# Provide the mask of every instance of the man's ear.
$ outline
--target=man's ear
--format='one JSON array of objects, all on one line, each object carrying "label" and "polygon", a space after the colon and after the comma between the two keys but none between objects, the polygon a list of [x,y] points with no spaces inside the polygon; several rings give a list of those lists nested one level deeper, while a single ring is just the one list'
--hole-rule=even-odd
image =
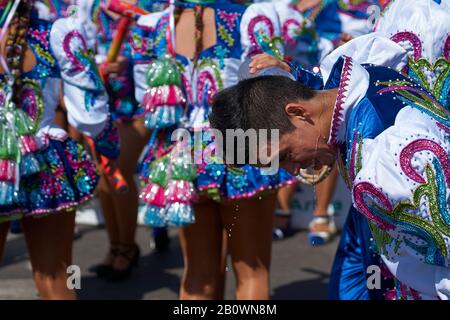
[{"label": "man's ear", "polygon": [[309,111],[306,110],[302,104],[295,102],[294,103],[290,103],[285,106],[285,110],[286,114],[290,117],[295,117],[301,120],[307,121],[311,119],[311,115],[310,115]]}]

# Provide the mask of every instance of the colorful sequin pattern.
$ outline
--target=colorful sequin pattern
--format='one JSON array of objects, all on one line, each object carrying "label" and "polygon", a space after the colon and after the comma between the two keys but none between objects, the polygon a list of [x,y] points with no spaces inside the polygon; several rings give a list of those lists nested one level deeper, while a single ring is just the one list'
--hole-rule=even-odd
[{"label": "colorful sequin pattern", "polygon": [[43,79],[52,76],[57,76],[58,74],[57,64],[50,48],[50,32],[51,24],[42,20],[32,19],[30,28],[29,28],[27,36],[27,42],[34,54],[37,61],[35,67],[30,72],[26,72],[23,76],[28,78]]},{"label": "colorful sequin pattern", "polygon": [[118,129],[114,125],[110,118],[103,130],[95,139],[95,146],[97,151],[111,159],[116,159],[119,155],[119,147],[118,149],[119,141],[119,136]]},{"label": "colorful sequin pattern", "polygon": [[44,107],[43,103],[43,99],[41,89],[39,85],[36,80],[27,78],[23,80],[23,85],[21,93],[21,109],[31,118],[34,125],[33,131],[36,132],[39,126],[43,112]]},{"label": "colorful sequin pattern", "polygon": [[[103,93],[96,66],[81,34],[71,28],[71,19],[60,20],[56,23],[40,20],[36,11],[30,13],[30,26],[27,33],[27,43],[35,57],[35,66],[21,74],[22,81],[18,102],[6,104],[4,98],[5,76],[0,75],[0,102],[3,106],[0,118],[1,123],[0,130],[1,141],[0,168],[0,221],[16,219],[25,216],[40,216],[65,210],[73,210],[78,205],[91,198],[98,179],[96,169],[81,146],[68,138],[60,129],[53,126],[53,109],[57,102],[50,99],[57,99],[58,77],[69,86],[65,87],[68,91],[73,89],[72,83],[66,82],[67,78],[78,76],[75,85],[79,85],[83,95],[73,97],[68,93],[67,97],[75,108],[68,108],[69,113],[76,112],[83,104],[85,93],[92,96],[85,102],[88,109],[97,93]],[[106,133],[95,140],[110,139],[111,135]],[[73,124],[78,125],[87,119],[74,119]],[[94,110],[93,115],[99,114],[103,111]],[[42,123],[46,124],[45,130],[41,130]],[[48,104],[44,104],[44,98],[48,99]]]},{"label": "colorful sequin pattern", "polygon": [[41,171],[37,174],[22,178],[20,182],[21,185],[19,193],[18,203],[14,205],[0,207],[0,222],[12,218],[17,218],[21,216],[38,216],[56,212],[63,210],[72,210],[81,203],[91,198],[98,180],[96,169],[81,145],[72,140],[68,139],[63,142],[54,140],[50,140],[47,148],[40,152],[41,166]]},{"label": "colorful sequin pattern", "polygon": [[94,22],[97,27],[97,38],[99,42],[104,43],[109,43],[112,39],[114,31],[116,27],[116,22],[103,10],[104,1],[100,0],[95,0],[95,1],[92,7],[93,12],[92,13],[92,18]]},{"label": "colorful sequin pattern", "polygon": [[[369,181],[358,182],[353,188],[354,203],[357,208],[361,212],[379,228],[388,232],[407,246],[415,251],[427,263],[442,266],[449,266],[449,253],[447,249],[447,242],[450,236],[450,213],[447,201],[450,187],[450,172],[448,150],[434,141],[426,138],[419,138],[407,144],[397,156],[403,174],[418,186],[414,188],[410,199],[396,203],[392,202],[382,191]],[[431,117],[439,128],[448,128],[450,123],[449,113],[436,100],[417,85],[407,80],[394,80],[396,81],[377,82],[377,86],[384,86],[377,93],[396,92],[396,98],[406,105],[416,108]],[[422,172],[414,162],[416,155],[426,153],[431,156],[422,166]],[[385,237],[378,237],[380,248],[385,248],[391,241]],[[420,215],[412,213],[426,211],[426,218]],[[353,155],[352,159],[358,158]]]},{"label": "colorful sequin pattern", "polygon": [[404,32],[399,32],[391,37],[392,40],[398,43],[407,43],[410,47],[410,59],[407,69],[405,70],[409,75],[432,93],[445,108],[450,109],[450,33],[444,41],[442,52],[442,56],[432,63],[426,59],[422,57],[422,43],[420,39],[415,33],[406,31]]},{"label": "colorful sequin pattern", "polygon": [[382,94],[386,92],[396,92],[399,100],[405,105],[409,105],[420,110],[436,120],[437,125],[450,128],[450,122],[449,113],[435,98],[425,91],[418,85],[408,80],[395,80],[397,81],[377,82],[376,85],[384,85],[385,87],[379,90],[378,93]]},{"label": "colorful sequin pattern", "polygon": [[282,37],[275,36],[274,26],[272,22],[268,17],[260,15],[253,18],[250,22],[248,26],[248,35],[252,48],[252,50],[249,55],[265,52],[273,55],[279,59],[284,59],[283,47],[284,45]]},{"label": "colorful sequin pattern", "polygon": [[135,56],[135,60],[137,63],[141,62],[146,55],[148,60],[151,55],[151,50],[153,49],[153,45],[149,36],[150,34],[154,32],[154,28],[146,28],[142,27],[140,28],[136,28],[132,30],[130,34],[129,41],[131,48]]},{"label": "colorful sequin pattern", "polygon": [[[383,230],[393,231],[397,225],[403,230],[400,236],[403,242],[423,256],[426,263],[445,266],[448,255],[445,238],[450,236],[450,225],[449,214],[446,202],[447,194],[446,188],[450,187],[450,183],[444,177],[449,177],[448,164],[449,159],[445,151],[433,141],[424,139],[412,142],[401,152],[399,160],[403,171],[409,178],[421,184],[413,191],[412,200],[398,203],[394,206],[382,191],[369,182],[361,182],[356,184],[353,190],[355,204],[359,211]],[[436,156],[431,164],[427,164],[424,171],[426,178],[415,172],[411,165],[411,160],[414,154],[421,151],[430,151]],[[413,210],[418,210],[424,197],[428,203],[428,208],[432,222],[409,212]],[[418,240],[413,240],[410,236],[414,237]]]},{"label": "colorful sequin pattern", "polygon": [[206,58],[200,61],[198,68],[199,72],[198,72],[197,95],[197,102],[201,105],[205,104],[210,105],[212,104],[212,99],[218,92],[224,88],[221,74],[220,67],[214,60]]},{"label": "colorful sequin pattern", "polygon": [[[93,106],[98,95],[104,92],[103,83],[100,78],[96,64],[94,60],[92,50],[88,49],[85,41],[82,35],[77,30],[73,30],[66,35],[63,41],[63,49],[71,63],[71,72],[75,74],[81,72],[86,71],[90,78],[94,86],[94,90],[87,90],[83,88],[86,92],[85,97],[85,107],[88,112],[92,106]],[[82,46],[77,46],[74,51],[71,44],[78,42]]]}]

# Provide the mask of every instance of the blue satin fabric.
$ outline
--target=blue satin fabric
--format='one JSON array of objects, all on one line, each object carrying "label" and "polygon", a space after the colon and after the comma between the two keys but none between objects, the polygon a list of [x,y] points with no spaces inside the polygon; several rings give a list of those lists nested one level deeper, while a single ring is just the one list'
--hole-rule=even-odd
[{"label": "blue satin fabric", "polygon": [[[329,289],[329,295],[330,299],[353,300],[370,300],[384,299],[383,294],[394,284],[389,280],[383,281],[380,290],[367,290],[367,268],[372,265],[381,266],[381,259],[372,240],[372,236],[366,218],[352,206],[346,221],[331,273]],[[399,99],[394,99],[394,93],[388,93],[381,95],[377,93],[382,86],[375,86],[376,81],[408,80],[392,69],[378,66],[364,65],[370,77],[370,83],[365,97],[355,106],[350,110],[346,124],[346,143],[343,147],[344,163],[348,163],[355,132],[359,133],[362,138],[374,138],[394,123],[397,114],[404,106]],[[341,58],[334,66],[325,88],[334,88],[339,81],[343,62]]]},{"label": "blue satin fabric", "polygon": [[353,207],[351,207],[344,227],[341,235],[341,239],[337,250],[331,273],[329,285],[329,298],[335,300],[384,300],[383,294],[389,286],[389,282],[385,281],[381,282],[381,289],[377,289],[369,290],[367,286],[367,268],[372,265],[380,265],[380,257],[376,252],[372,242],[371,233],[368,224],[367,219]]}]

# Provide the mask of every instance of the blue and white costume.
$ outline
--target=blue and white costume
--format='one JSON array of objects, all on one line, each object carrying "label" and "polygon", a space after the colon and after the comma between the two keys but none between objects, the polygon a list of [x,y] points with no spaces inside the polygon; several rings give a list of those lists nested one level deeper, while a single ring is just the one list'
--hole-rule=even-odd
[{"label": "blue and white costume", "polygon": [[[439,4],[434,1],[415,1],[414,5],[405,1],[398,0],[391,3],[378,23],[377,32],[353,41],[331,55],[335,58],[341,54],[352,56],[359,62],[367,62],[379,65],[385,65],[395,68],[399,71],[406,71],[410,76],[435,95],[443,106],[448,108],[449,69],[448,48],[448,38],[450,33],[449,12],[445,10],[446,3]],[[379,264],[377,251],[371,240],[372,238],[365,218],[358,214],[356,210],[352,209],[349,214],[340,242],[333,267],[330,282],[330,297],[336,299],[349,299],[380,298],[376,291],[368,291],[366,287],[367,267],[375,264]],[[379,36],[393,40],[403,46],[407,51],[409,57],[407,63],[398,63],[403,59],[400,54],[394,59],[386,59],[386,52],[394,52],[400,49],[395,44],[378,40]],[[433,23],[424,24],[432,16]]]},{"label": "blue and white costume", "polygon": [[343,160],[342,171],[351,188],[355,208],[368,219],[374,239],[385,264],[398,281],[397,298],[449,299],[450,295],[450,265],[448,257],[450,233],[448,212],[449,208],[448,196],[450,188],[448,168],[450,147],[449,133],[450,117],[444,107],[428,92],[413,80],[385,67],[371,66],[364,67],[348,57],[341,57],[330,70],[322,67],[326,82],[324,89],[338,87],[338,96],[335,107],[329,143],[338,148]]}]

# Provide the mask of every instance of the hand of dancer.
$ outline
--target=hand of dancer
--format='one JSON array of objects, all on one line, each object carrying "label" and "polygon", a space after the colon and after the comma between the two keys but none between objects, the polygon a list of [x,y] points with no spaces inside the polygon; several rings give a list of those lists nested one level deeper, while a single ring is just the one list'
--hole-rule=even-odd
[{"label": "hand of dancer", "polygon": [[124,73],[128,66],[128,60],[123,56],[119,56],[115,62],[109,63],[105,63],[104,68],[106,75],[114,76],[117,75]]},{"label": "hand of dancer", "polygon": [[338,46],[344,45],[346,43],[353,39],[354,38],[350,35],[346,33],[342,33],[340,37],[340,42],[339,40]]},{"label": "hand of dancer", "polygon": [[271,67],[278,67],[290,72],[291,70],[288,64],[283,61],[279,60],[273,56],[268,54],[262,53],[264,54],[258,54],[252,57],[252,61],[249,65],[249,71],[251,74],[256,73],[264,69]]}]

